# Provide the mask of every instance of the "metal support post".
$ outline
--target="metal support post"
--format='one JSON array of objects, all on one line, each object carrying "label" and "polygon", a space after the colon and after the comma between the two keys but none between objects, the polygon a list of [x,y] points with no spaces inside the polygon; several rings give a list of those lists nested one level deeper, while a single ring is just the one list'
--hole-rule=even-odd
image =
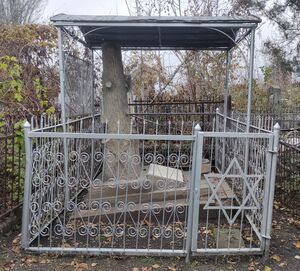
[{"label": "metal support post", "polygon": [[[251,118],[251,114],[252,94],[253,77],[254,63],[254,56],[255,36],[255,28],[252,28],[251,33],[250,52],[249,60],[248,77],[248,95],[247,114],[246,129],[246,133],[250,133]],[[249,139],[246,139],[245,156],[245,157],[244,171],[246,175],[248,173],[249,155]]]},{"label": "metal support post", "polygon": [[191,249],[191,245],[193,237],[192,227],[193,227],[194,199],[194,187],[197,179],[195,173],[196,175],[196,171],[199,166],[197,163],[198,149],[198,134],[201,130],[201,128],[199,124],[197,124],[194,129],[194,133],[195,137],[193,145],[193,151],[192,170],[192,174],[193,178],[192,178],[190,183],[189,200],[188,216],[187,229],[187,233],[186,250],[187,254],[186,258],[186,262],[189,263],[190,259]]},{"label": "metal support post", "polygon": [[31,186],[31,169],[32,157],[31,140],[28,136],[29,131],[31,130],[31,126],[29,122],[27,120],[23,126],[24,128],[25,149],[26,155],[25,177],[24,190],[23,210],[22,213],[22,231],[21,244],[24,249],[28,248],[29,244],[28,243],[28,234],[30,230],[29,227],[29,212],[30,208]]},{"label": "metal support post", "polygon": [[[94,50],[91,51],[92,55],[92,74],[91,72],[92,79],[91,77],[92,83],[92,119],[94,120],[95,117],[95,83],[94,78],[95,80],[94,71]],[[94,133],[94,124],[92,128],[92,132]],[[93,124],[95,123],[94,122],[93,120]]]},{"label": "metal support post", "polygon": [[197,142],[197,146],[195,159],[192,164],[196,163],[195,169],[195,173],[193,176],[193,184],[194,182],[193,191],[194,196],[193,203],[193,219],[191,227],[192,227],[192,235],[191,251],[196,251],[197,249],[198,234],[199,218],[200,192],[202,163],[203,148],[204,134],[203,132],[199,131],[196,138]]},{"label": "metal support post", "polygon": [[226,132],[227,123],[228,109],[228,104],[229,86],[229,74],[230,64],[231,56],[229,51],[227,51],[226,54],[226,71],[224,87],[224,132]]},{"label": "metal support post", "polygon": [[267,213],[266,234],[265,239],[266,237],[265,252],[265,257],[268,257],[270,248],[270,238],[272,225],[273,205],[275,188],[276,172],[277,161],[278,155],[279,143],[280,127],[278,123],[276,123],[274,127],[274,137],[271,155],[270,180],[270,186],[265,188],[270,190],[269,191],[267,208],[268,212]]},{"label": "metal support post", "polygon": [[63,46],[63,33],[61,29],[62,28],[58,28],[58,40],[59,60],[59,65],[60,81],[60,85],[61,111],[61,116],[62,120],[63,132],[66,132],[66,121],[65,102],[65,84],[64,86],[65,74],[64,70],[65,68]]},{"label": "metal support post", "polygon": [[251,113],[252,95],[253,76],[254,66],[254,56],[255,38],[255,28],[252,28],[251,33],[250,53],[249,59],[248,78],[248,94],[247,113],[247,127],[246,131],[248,134],[250,130],[251,118]]},{"label": "metal support post", "polygon": [[[215,132],[220,132],[219,123],[220,116],[219,115],[219,108],[217,108],[216,111],[216,116],[215,120],[216,120],[215,128]],[[218,140],[219,139],[215,138],[215,167],[217,167],[218,155],[218,149],[219,147]]]},{"label": "metal support post", "polygon": [[[68,132],[67,131],[66,125],[66,121],[65,92],[65,83],[64,85],[65,77],[65,62],[63,48],[63,44],[64,40],[63,33],[61,28],[58,28],[58,38],[59,56],[60,86],[61,108],[61,118],[63,130],[64,133]],[[63,139],[64,159],[64,171],[65,185],[66,183],[65,190],[65,206],[68,206],[69,196],[68,177],[68,158],[67,143],[67,139],[65,138]]]}]

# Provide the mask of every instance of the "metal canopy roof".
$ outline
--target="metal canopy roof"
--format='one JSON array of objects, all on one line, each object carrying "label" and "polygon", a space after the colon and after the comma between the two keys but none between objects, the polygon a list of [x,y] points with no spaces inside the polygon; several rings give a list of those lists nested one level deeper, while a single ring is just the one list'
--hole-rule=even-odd
[{"label": "metal canopy roof", "polygon": [[[249,29],[254,28],[262,21],[258,18],[253,16],[245,17],[208,17],[204,16],[198,17],[169,17],[123,16],[88,16],[59,14],[51,18],[55,25],[60,27],[73,26],[78,26],[83,34],[88,46],[92,48],[100,48],[103,42],[118,42],[123,49],[187,49],[210,50],[227,50],[234,47],[236,41],[241,38],[237,34],[240,29]],[[246,32],[242,37],[243,38],[250,32]]]}]

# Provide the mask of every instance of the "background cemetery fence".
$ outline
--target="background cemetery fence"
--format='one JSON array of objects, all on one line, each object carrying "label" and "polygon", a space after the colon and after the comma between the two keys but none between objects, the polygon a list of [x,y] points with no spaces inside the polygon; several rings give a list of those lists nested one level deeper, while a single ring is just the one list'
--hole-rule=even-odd
[{"label": "background cemetery fence", "polygon": [[[139,130],[142,130],[143,122],[146,120],[148,124],[153,123],[154,127],[157,120],[161,126],[167,128],[170,121],[172,124],[173,133],[181,133],[182,122],[186,128],[188,122],[191,128],[193,123],[198,123],[203,131],[211,131],[217,107],[218,108],[224,107],[224,99],[215,99],[200,100],[196,101],[191,99],[179,100],[177,98],[167,101],[162,99],[150,100],[136,100],[130,103],[129,104],[129,109],[130,115],[134,117]],[[231,103],[229,98],[228,107],[228,111],[231,112]],[[184,133],[191,133],[190,129]]]},{"label": "background cemetery fence", "polygon": [[23,131],[23,127],[22,123],[15,121],[13,117],[0,118],[1,127],[0,128],[0,222],[5,217],[13,213],[17,208],[21,206],[23,199],[25,160]]}]

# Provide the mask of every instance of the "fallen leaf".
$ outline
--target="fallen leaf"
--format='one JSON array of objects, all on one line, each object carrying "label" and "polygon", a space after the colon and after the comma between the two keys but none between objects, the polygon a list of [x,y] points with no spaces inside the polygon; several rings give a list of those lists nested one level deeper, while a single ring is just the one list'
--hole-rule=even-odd
[{"label": "fallen leaf", "polygon": [[144,219],[143,221],[143,225],[144,224],[148,226],[151,227],[151,224],[148,220]]},{"label": "fallen leaf", "polygon": [[152,265],[153,270],[154,269],[157,269],[161,267],[159,266],[161,265],[156,264]]},{"label": "fallen leaf", "polygon": [[250,263],[249,261],[248,270],[249,271],[255,271],[256,269],[255,265],[256,266],[255,262],[251,261]]},{"label": "fallen leaf", "polygon": [[203,234],[211,234],[213,232],[211,230],[207,230],[207,229],[203,231]]},{"label": "fallen leaf", "polygon": [[74,266],[75,270],[76,271],[80,271],[89,269],[88,268],[88,264],[86,263],[81,263],[74,261],[72,261],[71,264],[71,266]]},{"label": "fallen leaf", "polygon": [[19,236],[15,238],[12,243],[15,244],[19,244],[20,242],[20,237]]},{"label": "fallen leaf", "polygon": [[174,265],[168,267],[168,270],[175,271],[177,271],[176,265],[172,264]]},{"label": "fallen leaf", "polygon": [[232,264],[236,264],[238,262],[232,259],[228,259],[227,262],[227,263]]},{"label": "fallen leaf", "polygon": [[91,266],[93,267],[97,266],[97,263],[92,263]]},{"label": "fallen leaf", "polygon": [[272,270],[269,266],[265,266],[263,270],[264,271],[272,271]]},{"label": "fallen leaf", "polygon": [[136,267],[135,267],[131,270],[134,271],[138,271],[140,270]]},{"label": "fallen leaf", "polygon": [[286,267],[287,266],[287,262],[285,261],[283,262],[282,262],[278,265],[281,267]]},{"label": "fallen leaf", "polygon": [[299,241],[295,243],[295,247],[298,249],[300,249],[300,241]]},{"label": "fallen leaf", "polygon": [[300,256],[298,254],[297,256],[296,254],[295,259],[299,259],[300,261]]},{"label": "fallen leaf", "polygon": [[275,254],[271,256],[271,259],[275,260],[276,262],[280,262],[281,260],[280,256],[276,254]]},{"label": "fallen leaf", "polygon": [[15,253],[18,254],[19,254],[21,250],[20,246],[13,246],[11,250]]},{"label": "fallen leaf", "polygon": [[35,258],[31,257],[27,257],[25,261],[26,264],[30,264],[37,263],[37,260]]}]

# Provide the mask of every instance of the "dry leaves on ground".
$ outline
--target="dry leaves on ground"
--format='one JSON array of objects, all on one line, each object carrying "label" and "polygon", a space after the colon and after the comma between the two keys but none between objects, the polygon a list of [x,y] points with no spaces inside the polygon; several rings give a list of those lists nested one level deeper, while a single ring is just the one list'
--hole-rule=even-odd
[{"label": "dry leaves on ground", "polygon": [[21,234],[19,234],[12,242],[12,249],[11,249],[14,253],[19,254],[21,251]]},{"label": "dry leaves on ground", "polygon": [[70,265],[73,267],[74,267],[75,271],[79,271],[88,270],[88,264],[86,263],[81,263],[76,261],[72,261]]},{"label": "dry leaves on ground", "polygon": [[176,265],[174,264],[173,264],[167,268],[169,269],[167,270],[173,271],[177,271]]},{"label": "dry leaves on ground", "polygon": [[294,244],[297,249],[300,249],[300,241],[299,241]]},{"label": "dry leaves on ground", "polygon": [[275,254],[271,256],[271,259],[275,260],[276,262],[280,262],[281,260],[280,256],[277,254]]}]

